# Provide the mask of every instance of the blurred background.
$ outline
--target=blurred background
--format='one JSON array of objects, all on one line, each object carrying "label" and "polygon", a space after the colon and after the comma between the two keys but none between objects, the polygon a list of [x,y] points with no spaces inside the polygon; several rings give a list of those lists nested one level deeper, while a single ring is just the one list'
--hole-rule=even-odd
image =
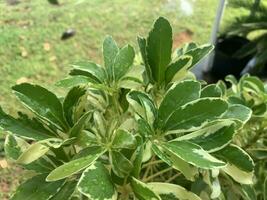
[{"label": "blurred background", "polygon": [[[65,77],[70,68],[70,64],[76,61],[88,59],[101,63],[101,48],[103,38],[107,35],[112,35],[120,45],[130,42],[138,52],[136,40],[137,35],[146,35],[154,20],[160,16],[167,17],[173,27],[174,48],[178,48],[186,43],[193,41],[200,44],[209,43],[217,14],[224,7],[218,8],[220,0],[83,0],[0,0],[0,105],[6,111],[12,114],[17,110],[21,108],[12,94],[10,87],[18,83],[27,82],[37,83],[54,90],[58,90],[54,84],[58,80]],[[263,77],[267,59],[267,5],[266,0],[229,0],[224,2],[225,8],[216,37],[215,60],[203,71],[203,65],[199,67],[203,77],[210,82],[223,78],[227,74],[232,73],[238,77],[243,73],[248,72],[259,74]],[[7,164],[4,158],[3,149],[3,135],[0,131],[0,199],[8,199],[8,195],[12,192],[18,182],[22,180],[22,173],[19,168]]]}]

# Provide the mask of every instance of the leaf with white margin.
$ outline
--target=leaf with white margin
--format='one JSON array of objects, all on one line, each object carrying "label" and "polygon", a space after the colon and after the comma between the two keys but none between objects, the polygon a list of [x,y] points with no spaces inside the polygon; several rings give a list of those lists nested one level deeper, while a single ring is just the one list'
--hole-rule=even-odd
[{"label": "leaf with white margin", "polygon": [[168,183],[152,182],[147,184],[150,189],[152,190],[161,197],[161,200],[201,200],[201,198],[195,194],[178,185]]},{"label": "leaf with white margin", "polygon": [[150,189],[148,185],[144,183],[133,177],[132,177],[131,181],[131,185],[135,195],[139,200],[161,200],[160,196]]},{"label": "leaf with white margin", "polygon": [[228,106],[227,102],[221,99],[217,98],[203,98],[191,102],[181,107],[174,112],[173,113],[169,118],[166,123],[164,127],[164,130],[168,131],[172,131],[175,133],[188,131],[196,129],[206,123],[215,119],[225,112],[227,110]]},{"label": "leaf with white margin", "polygon": [[76,159],[62,165],[55,169],[47,176],[46,180],[49,181],[54,181],[58,180],[63,179],[77,173],[82,170],[88,167],[89,166],[99,158],[105,151],[101,148],[98,149],[95,154],[91,155],[90,155]]},{"label": "leaf with white margin", "polygon": [[219,121],[214,121],[210,123],[206,126],[201,129],[186,135],[174,139],[174,141],[178,141],[189,140],[194,143],[199,145],[205,150],[208,152],[214,152],[219,150],[223,148],[229,144],[232,140],[233,137],[235,133],[235,124],[234,122],[230,120],[226,120],[222,121],[223,120],[217,120]]},{"label": "leaf with white margin", "polygon": [[190,164],[195,165],[193,166],[199,167],[204,169],[208,169],[221,168],[225,166],[224,162],[217,159],[204,150],[198,145],[195,144],[188,141],[172,141],[162,145],[166,150],[172,152],[174,155]]},{"label": "leaf with white margin", "polygon": [[37,142],[31,145],[18,157],[17,162],[17,163],[24,164],[28,164],[36,160],[41,157],[49,151],[50,147],[57,148],[59,148],[61,145],[63,141],[61,139],[55,138],[50,138],[52,139],[48,139]]},{"label": "leaf with white margin", "polygon": [[181,159],[171,152],[161,147],[154,144],[153,143],[152,148],[153,152],[163,161],[170,166],[171,166],[175,169],[181,172],[186,178],[187,179],[191,181],[194,181],[196,176],[197,176],[198,172],[197,168],[189,164],[183,160]]},{"label": "leaf with white margin", "polygon": [[227,110],[222,116],[221,118],[224,119],[234,119],[236,121],[239,128],[243,126],[242,125],[246,124],[251,117],[252,115],[252,110],[249,108],[240,104],[232,104],[231,106],[230,104]]},{"label": "leaf with white margin", "polygon": [[132,171],[133,167],[132,163],[120,152],[112,151],[110,153],[110,159],[113,172],[118,176],[122,178],[126,177]]},{"label": "leaf with white margin", "polygon": [[134,149],[136,146],[136,140],[133,134],[125,130],[119,129],[120,130],[116,130],[114,138],[112,142],[112,148],[115,149],[119,149],[123,148],[130,149]]},{"label": "leaf with white margin", "polygon": [[201,98],[208,97],[221,97],[222,95],[222,91],[218,84],[212,84],[205,86],[201,91]]},{"label": "leaf with white margin", "polygon": [[95,162],[95,163],[88,167],[83,173],[78,183],[77,187],[79,192],[80,192],[91,200],[117,200],[117,193],[112,182],[109,172],[101,162]]},{"label": "leaf with white margin", "polygon": [[251,184],[253,183],[254,169],[254,163],[251,157],[243,150],[239,147],[235,145],[232,144],[217,152],[216,153],[215,155],[220,158],[225,159],[223,160],[227,161],[227,165],[223,168],[221,169],[224,171],[228,174],[236,181],[243,184]]},{"label": "leaf with white margin", "polygon": [[157,111],[153,101],[147,94],[142,92],[136,91],[132,91],[127,95],[127,99],[129,103],[137,114],[142,118],[146,120],[150,125],[152,125],[157,115]]},{"label": "leaf with white margin", "polygon": [[45,200],[49,199],[55,194],[56,194],[64,182],[62,181],[58,181],[50,183],[45,181],[45,176],[46,178],[47,174],[43,174],[35,176],[21,184],[17,189],[15,193],[10,199],[11,200]]},{"label": "leaf with white margin", "polygon": [[201,86],[199,82],[197,81],[189,80],[188,80],[180,82],[176,83],[175,82],[172,86],[167,92],[164,97],[159,107],[158,115],[160,124],[165,124],[165,123],[175,110],[189,102],[193,101],[199,98],[200,96],[200,90]]},{"label": "leaf with white margin", "polygon": [[76,188],[77,182],[76,180],[71,180],[64,183],[64,184],[56,194],[50,199],[48,200],[69,200],[74,192]]},{"label": "leaf with white margin", "polygon": [[34,85],[27,83],[21,83],[23,84],[16,85],[12,87],[12,89],[17,97],[23,104],[23,105],[34,113],[39,117],[44,120],[58,127],[65,131],[69,128],[63,114],[63,107],[60,101],[56,95],[48,90],[38,85]]}]

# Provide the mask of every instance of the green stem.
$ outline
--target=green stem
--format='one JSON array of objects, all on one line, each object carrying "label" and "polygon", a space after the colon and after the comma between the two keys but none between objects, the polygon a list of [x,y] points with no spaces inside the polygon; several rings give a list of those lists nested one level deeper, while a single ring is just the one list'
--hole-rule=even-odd
[{"label": "green stem", "polygon": [[158,176],[159,176],[173,169],[174,168],[171,167],[167,168],[152,175],[142,180],[145,182],[147,182]]}]

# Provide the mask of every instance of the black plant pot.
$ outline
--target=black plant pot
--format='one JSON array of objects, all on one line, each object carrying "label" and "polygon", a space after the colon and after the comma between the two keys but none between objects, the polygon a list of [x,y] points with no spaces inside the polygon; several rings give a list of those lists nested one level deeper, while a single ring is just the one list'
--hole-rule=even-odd
[{"label": "black plant pot", "polygon": [[247,39],[239,36],[232,36],[230,37],[222,37],[218,38],[217,43],[215,47],[215,51],[214,60],[213,64],[209,73],[213,77],[211,78],[216,80],[223,79],[228,75],[231,74],[238,78],[240,77],[240,74],[248,62],[252,57],[250,56],[244,57],[246,58],[239,59],[233,56],[238,50],[249,42]]}]

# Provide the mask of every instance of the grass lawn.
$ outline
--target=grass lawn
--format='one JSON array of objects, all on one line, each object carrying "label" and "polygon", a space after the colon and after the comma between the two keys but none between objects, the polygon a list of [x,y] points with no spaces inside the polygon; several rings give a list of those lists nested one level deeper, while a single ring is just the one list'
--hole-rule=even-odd
[{"label": "grass lawn", "polygon": [[[217,1],[213,0],[187,0],[183,2],[194,2],[192,9],[194,14],[187,13],[181,9],[180,0],[65,0],[61,0],[62,4],[59,6],[50,5],[46,0],[20,0],[20,3],[16,5],[7,5],[5,1],[0,1],[0,105],[7,111],[14,114],[17,109],[22,107],[17,105],[10,88],[14,84],[25,81],[41,84],[55,90],[54,81],[64,78],[69,70],[70,63],[88,58],[101,63],[101,46],[103,38],[108,34],[112,35],[121,46],[127,42],[131,43],[137,50],[136,43],[136,39],[137,35],[146,35],[154,20],[159,16],[164,16],[168,18],[174,29],[174,42],[176,47],[187,41],[193,40],[199,43],[208,43],[209,37],[217,5]],[[15,187],[11,184],[16,182],[11,175],[12,170],[0,170],[0,199],[3,199]],[[76,30],[75,36],[65,41],[60,40],[61,35],[67,28],[72,28]],[[228,22],[233,16],[233,14],[226,15]]]}]

